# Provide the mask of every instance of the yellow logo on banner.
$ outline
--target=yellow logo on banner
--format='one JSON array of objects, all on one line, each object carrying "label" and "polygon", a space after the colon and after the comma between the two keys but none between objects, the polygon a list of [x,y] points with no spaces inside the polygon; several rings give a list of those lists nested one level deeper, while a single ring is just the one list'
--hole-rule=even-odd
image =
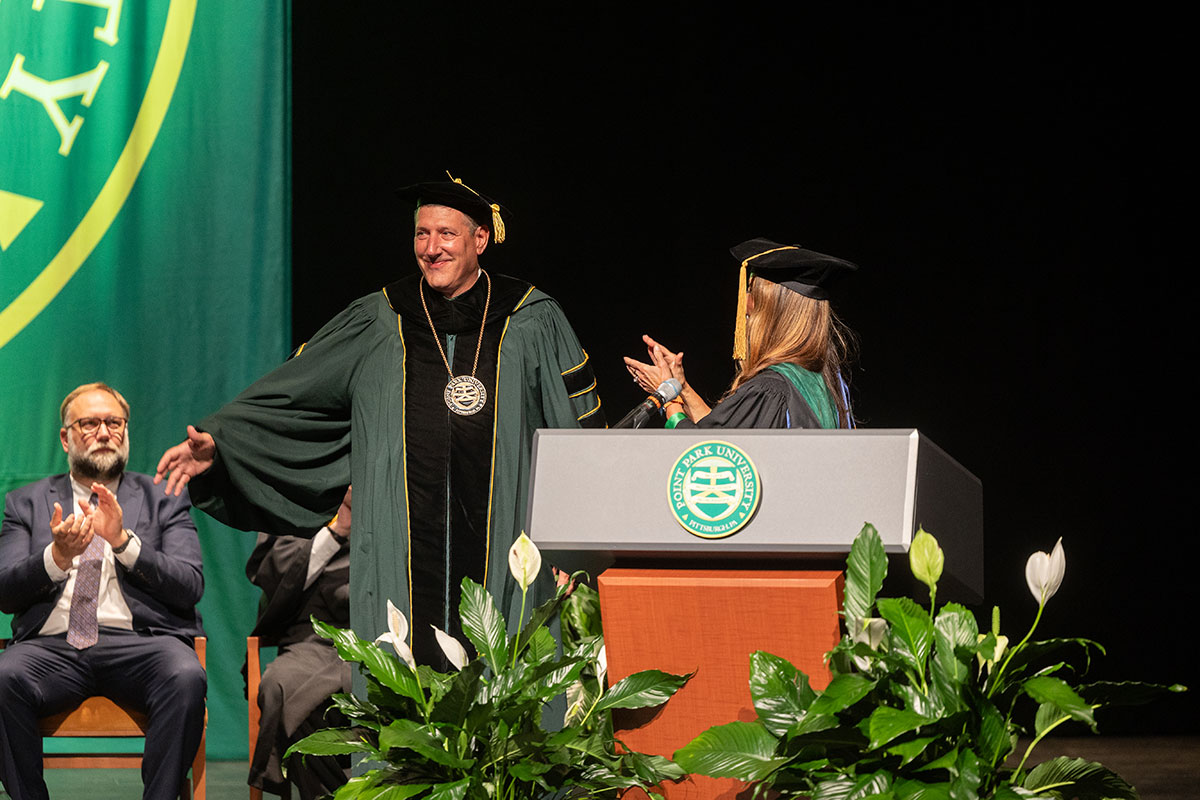
[{"label": "yellow logo on banner", "polygon": [[[197,0],[170,0],[161,40],[148,83],[125,142],[92,202],[55,252],[52,246],[41,258],[50,257],[19,294],[0,311],[0,348],[7,344],[55,298],[96,247],[124,205],[156,139],[177,86],[191,34]],[[63,103],[76,97],[84,112],[104,102],[105,80],[110,70],[110,60],[101,59],[90,69],[51,79],[37,74],[34,54],[47,48],[32,46],[29,52],[15,52],[0,89],[0,104],[21,103],[21,114],[38,113],[57,131],[58,145],[54,158],[70,158],[79,151],[81,133],[87,122],[86,116],[77,112],[68,120]],[[23,0],[22,14],[62,13],[66,6],[76,5],[93,7],[68,19],[70,25],[92,27],[91,38],[110,47],[119,55],[122,0]],[[8,251],[40,212],[55,202],[54,191],[44,198],[28,196],[30,190],[16,191],[16,187],[0,185],[0,251]],[[17,13],[11,0],[0,7],[4,12]],[[12,278],[8,263],[4,263],[6,278]],[[79,187],[70,184],[64,191],[68,194]],[[25,164],[25,168],[36,169],[36,164]],[[95,8],[104,9],[102,18]]]}]

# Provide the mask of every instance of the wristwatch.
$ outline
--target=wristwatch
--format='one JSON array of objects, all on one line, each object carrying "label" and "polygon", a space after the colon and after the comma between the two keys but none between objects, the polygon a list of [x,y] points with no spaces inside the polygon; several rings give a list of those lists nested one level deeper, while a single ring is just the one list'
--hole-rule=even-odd
[{"label": "wristwatch", "polygon": [[134,539],[137,538],[133,531],[129,529],[124,529],[124,532],[127,536],[126,541],[119,546],[112,548],[112,552],[116,555],[123,553]]}]

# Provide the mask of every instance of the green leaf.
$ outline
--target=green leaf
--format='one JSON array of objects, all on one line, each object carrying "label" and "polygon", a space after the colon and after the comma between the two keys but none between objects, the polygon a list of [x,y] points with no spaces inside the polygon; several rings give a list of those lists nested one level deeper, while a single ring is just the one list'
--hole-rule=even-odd
[{"label": "green leaf", "polygon": [[601,698],[596,707],[597,711],[615,708],[642,708],[660,705],[665,702],[681,687],[689,680],[693,673],[685,675],[676,675],[656,670],[646,670],[628,676],[609,689]]},{"label": "green leaf", "polygon": [[[563,693],[572,685],[580,680],[582,672],[589,664],[577,657],[573,656],[553,662],[543,662],[532,671],[525,685],[525,692],[528,697],[546,700]],[[588,681],[594,684],[594,678]]]},{"label": "green leaf", "polygon": [[685,772],[716,777],[729,777],[747,781],[762,780],[789,760],[775,755],[779,741],[757,722],[742,722],[738,721],[710,728],[674,754],[673,759]]},{"label": "green leaf", "polygon": [[938,614],[934,622],[935,649],[931,672],[933,690],[944,713],[954,713],[964,708],[963,689],[971,681],[974,669],[974,656],[978,634],[977,624],[973,615],[964,607],[948,603]]},{"label": "green leaf", "polygon": [[530,619],[514,638],[512,645],[514,650],[518,655],[524,652],[537,631],[542,629],[558,612],[565,598],[560,590],[558,594],[546,601],[532,612]]},{"label": "green leaf", "polygon": [[425,783],[423,784],[387,784],[366,789],[354,796],[359,800],[405,800],[418,795],[430,788],[431,784]]},{"label": "green leaf", "polygon": [[879,748],[903,734],[913,731],[930,722],[928,718],[910,711],[883,706],[879,706],[870,715],[868,719],[868,732],[871,750]]},{"label": "green leaf", "polygon": [[788,730],[786,736],[790,740],[803,736],[806,742],[811,741],[814,734],[818,734],[824,731],[841,728],[843,724],[835,714],[829,714],[815,713],[810,709],[798,723]]},{"label": "green leaf", "polygon": [[469,712],[477,698],[481,676],[485,666],[482,660],[477,659],[468,663],[454,678],[445,694],[435,703],[430,714],[430,721],[437,723],[449,723],[459,727],[463,726]]},{"label": "green leaf", "polygon": [[408,665],[393,655],[386,653],[378,646],[360,638],[350,630],[340,629],[312,618],[313,627],[321,635],[332,640],[340,656],[344,661],[362,663],[380,683],[400,695],[411,699],[423,708],[427,700],[416,676]]},{"label": "green leaf", "polygon": [[1165,695],[1187,691],[1187,687],[1180,684],[1166,685],[1129,681],[1123,682],[1099,682],[1077,686],[1076,690],[1083,699],[1093,706],[1101,706],[1105,707],[1142,705]]},{"label": "green leaf", "polygon": [[1064,714],[1076,720],[1086,723],[1095,730],[1095,721],[1092,707],[1060,679],[1048,676],[1040,676],[1031,678],[1023,684],[1023,691],[1039,703],[1047,703],[1055,706]]},{"label": "green leaf", "polygon": [[496,606],[491,596],[478,584],[468,578],[463,578],[461,585],[460,618],[463,631],[493,672],[497,672],[508,663],[509,655],[507,644],[506,622]]},{"label": "green leaf", "polygon": [[898,781],[893,787],[893,791],[897,800],[950,800],[949,784],[945,782],[931,783],[911,779]]},{"label": "green leaf", "polygon": [[332,703],[343,715],[352,720],[375,719],[381,711],[375,705],[347,693],[338,693],[331,696]]},{"label": "green leaf", "polygon": [[575,643],[587,638],[602,635],[599,595],[597,591],[585,583],[578,583],[573,593],[567,598],[560,613],[564,647],[568,649]]},{"label": "green leaf", "polygon": [[334,795],[334,800],[354,800],[359,797],[360,792],[365,788],[374,785],[377,774],[367,773],[367,774],[351,777],[346,784],[340,787]]},{"label": "green leaf", "polygon": [[979,720],[979,732],[976,742],[980,757],[993,768],[1002,764],[1013,747],[1008,722],[995,705],[985,698],[979,697],[974,700]]},{"label": "green leaf", "polygon": [[750,655],[750,692],[759,719],[766,729],[777,736],[782,736],[803,717],[806,710],[817,696],[809,685],[808,677],[785,659],[762,651],[756,651]]},{"label": "green leaf", "polygon": [[982,782],[980,759],[969,749],[965,749],[959,755],[956,765],[956,775],[951,779],[949,792],[951,800],[978,800],[979,796],[978,791]]},{"label": "green leaf", "polygon": [[1035,723],[1034,730],[1036,735],[1040,736],[1060,724],[1067,718],[1056,705],[1049,703],[1043,703],[1038,706],[1035,716]]},{"label": "green leaf", "polygon": [[375,749],[362,735],[353,729],[340,728],[319,730],[293,744],[285,753],[284,760],[294,752],[310,755],[339,755],[357,753],[374,753]]},{"label": "green leaf", "polygon": [[1137,800],[1138,793],[1117,774],[1100,764],[1079,759],[1059,757],[1038,765],[1031,770],[1023,783],[1024,788],[1036,791],[1061,784],[1069,785],[1055,790],[1063,796],[1076,797],[1080,800]]},{"label": "green leaf", "polygon": [[472,779],[468,778],[448,783],[435,785],[426,800],[463,800],[470,785]]},{"label": "green leaf", "polygon": [[850,778],[841,777],[818,784],[813,792],[811,800],[867,800],[872,797],[890,800],[896,796],[890,791],[892,784],[892,777],[888,772],[881,770],[871,774]]},{"label": "green leaf", "polygon": [[901,757],[901,766],[910,762],[925,751],[929,744],[939,741],[943,738],[939,735],[910,739],[887,748],[886,752]]},{"label": "green leaf", "polygon": [[[411,720],[396,720],[380,732],[380,750],[405,749],[411,751],[428,760],[440,765],[456,769],[466,769],[474,764],[474,759],[462,759],[447,751],[443,740],[433,735],[418,722]],[[388,759],[394,763],[395,759]]]},{"label": "green leaf", "polygon": [[808,714],[835,714],[849,707],[870,693],[875,686],[875,682],[863,676],[856,674],[839,674],[834,676],[832,680],[810,705],[808,710]]},{"label": "green leaf", "polygon": [[891,624],[892,632],[891,640],[894,651],[901,655],[915,673],[922,674],[931,649],[932,635],[929,613],[909,598],[881,598],[877,604],[880,615]]},{"label": "green leaf", "polygon": [[522,656],[529,663],[537,664],[554,657],[557,651],[558,645],[554,637],[548,629],[543,626],[535,630],[528,643],[528,647]]},{"label": "green leaf", "polygon": [[667,780],[679,780],[685,777],[687,773],[677,764],[672,760],[662,756],[635,752],[622,753],[621,759],[644,784],[655,785]]},{"label": "green leaf", "polygon": [[1029,642],[1013,651],[1007,667],[1008,674],[1012,680],[1016,680],[1028,669],[1032,668],[1034,664],[1043,663],[1048,656],[1069,647],[1082,649],[1085,660],[1078,672],[1085,673],[1090,666],[1091,656],[1093,649],[1103,656],[1105,650],[1098,642],[1084,638],[1057,638],[1046,640]]},{"label": "green leaf", "polygon": [[866,523],[855,538],[848,555],[844,587],[844,610],[847,621],[871,616],[870,612],[887,572],[887,558],[879,534],[873,525]]}]

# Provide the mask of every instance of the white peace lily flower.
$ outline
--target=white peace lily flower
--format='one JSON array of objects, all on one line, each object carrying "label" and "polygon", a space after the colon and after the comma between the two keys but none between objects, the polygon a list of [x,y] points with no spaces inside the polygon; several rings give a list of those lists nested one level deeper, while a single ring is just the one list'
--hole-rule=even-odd
[{"label": "white peace lily flower", "polygon": [[[990,673],[992,666],[1000,660],[1007,647],[1009,640],[1007,636],[1001,635],[997,635],[992,659],[985,659],[982,653],[977,654],[977,658],[981,669]],[[981,642],[986,638],[987,634],[977,634],[977,642]]]},{"label": "white peace lily flower", "polygon": [[448,660],[456,669],[461,670],[466,664],[468,660],[467,652],[460,642],[436,626],[430,626],[434,629],[437,642]]},{"label": "white peace lily flower", "polygon": [[509,565],[511,573],[523,590],[527,590],[541,570],[542,560],[539,549],[523,531],[522,533],[509,550]]},{"label": "white peace lily flower", "polygon": [[417,667],[411,650],[407,644],[408,628],[408,623],[403,613],[398,610],[389,598],[387,602],[387,617],[389,630],[378,637],[374,643],[389,642],[397,654],[409,667],[415,671]]},{"label": "white peace lily flower", "polygon": [[1059,590],[1065,571],[1065,557],[1061,536],[1050,554],[1040,551],[1033,553],[1027,561],[1025,572],[1027,584],[1031,593],[1041,607]]},{"label": "white peace lily flower", "polygon": [[600,683],[603,683],[607,670],[607,666],[606,645],[603,645],[600,650],[597,656],[597,668],[598,666],[597,678]]}]

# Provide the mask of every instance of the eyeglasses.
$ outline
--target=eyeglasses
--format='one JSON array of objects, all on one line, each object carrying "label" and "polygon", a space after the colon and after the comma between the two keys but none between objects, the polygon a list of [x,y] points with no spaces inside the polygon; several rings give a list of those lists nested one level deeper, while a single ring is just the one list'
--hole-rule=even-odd
[{"label": "eyeglasses", "polygon": [[110,435],[121,436],[125,431],[127,424],[127,419],[120,417],[109,417],[105,418],[85,417],[70,423],[67,427],[76,426],[84,436],[92,436],[98,433],[100,426],[104,425]]}]

